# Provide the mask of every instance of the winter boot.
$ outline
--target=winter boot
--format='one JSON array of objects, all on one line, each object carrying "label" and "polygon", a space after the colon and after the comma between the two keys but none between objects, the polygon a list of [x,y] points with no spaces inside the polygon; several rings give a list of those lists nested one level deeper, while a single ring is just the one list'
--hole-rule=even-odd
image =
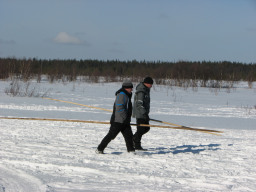
[{"label": "winter boot", "polygon": [[148,150],[143,148],[142,149],[141,145],[137,145],[136,147],[135,145],[135,150],[146,151]]},{"label": "winter boot", "polygon": [[133,151],[128,151],[128,153],[136,155],[136,154],[135,150],[131,150]]},{"label": "winter boot", "polygon": [[133,142],[135,150],[147,151],[145,150],[147,149],[142,148],[141,143],[142,142],[136,142],[134,139]]},{"label": "winter boot", "polygon": [[98,154],[104,154],[104,152],[100,150],[96,149],[95,153]]}]

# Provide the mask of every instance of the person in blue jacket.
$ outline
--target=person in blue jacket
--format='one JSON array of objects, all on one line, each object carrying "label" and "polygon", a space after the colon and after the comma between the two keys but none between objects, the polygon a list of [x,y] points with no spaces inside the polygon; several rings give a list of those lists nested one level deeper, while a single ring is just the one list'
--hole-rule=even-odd
[{"label": "person in blue jacket", "polygon": [[132,141],[133,135],[132,130],[130,124],[132,112],[132,105],[131,101],[133,86],[132,82],[129,80],[125,80],[122,85],[122,88],[120,89],[115,93],[116,97],[113,107],[113,111],[110,122],[111,124],[109,131],[106,136],[102,139],[101,143],[99,144],[97,148],[96,153],[100,154],[104,154],[104,150],[111,141],[112,140],[114,140],[117,135],[121,132],[125,140],[126,146],[128,152],[135,152],[135,150],[133,144],[133,139]]}]

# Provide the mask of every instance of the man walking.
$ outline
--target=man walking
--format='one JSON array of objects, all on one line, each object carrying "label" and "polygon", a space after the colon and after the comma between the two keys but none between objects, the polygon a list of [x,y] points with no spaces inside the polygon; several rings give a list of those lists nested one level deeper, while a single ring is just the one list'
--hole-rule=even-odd
[{"label": "man walking", "polygon": [[[150,88],[152,87],[153,83],[153,79],[150,77],[146,77],[143,82],[139,83],[136,88],[136,91],[134,99],[133,113],[133,117],[137,118],[136,119],[136,123],[139,124],[149,124],[150,101]],[[141,143],[142,136],[150,130],[150,127],[138,126],[137,127],[137,132],[134,134],[133,139],[135,150],[146,150],[142,148]]]},{"label": "man walking", "polygon": [[132,105],[131,101],[133,85],[131,81],[127,80],[122,83],[122,88],[117,91],[115,95],[116,95],[116,97],[113,108],[113,111],[110,122],[111,124],[110,129],[106,136],[103,139],[97,148],[96,153],[101,154],[103,154],[105,149],[112,139],[113,141],[117,135],[121,132],[125,140],[126,145],[128,153],[129,152],[135,152],[132,139],[133,135],[132,130],[130,124],[132,112]]}]

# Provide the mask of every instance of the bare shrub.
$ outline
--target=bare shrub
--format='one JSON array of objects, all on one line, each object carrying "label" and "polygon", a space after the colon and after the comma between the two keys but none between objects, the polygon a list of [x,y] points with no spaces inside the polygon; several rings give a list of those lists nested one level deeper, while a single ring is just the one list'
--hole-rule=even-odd
[{"label": "bare shrub", "polygon": [[8,95],[17,96],[20,92],[21,87],[18,81],[17,80],[13,80],[10,84],[10,87],[9,88],[5,88],[5,93]]},{"label": "bare shrub", "polygon": [[253,82],[252,81],[248,81],[248,86],[251,90],[253,86]]},{"label": "bare shrub", "polygon": [[48,95],[48,93],[50,90],[45,91],[47,92],[41,93],[41,92],[38,86],[30,84],[32,83],[30,82],[26,82],[20,81],[16,79],[11,82],[9,87],[5,88],[5,93],[8,95],[12,96],[29,97],[44,97]]}]

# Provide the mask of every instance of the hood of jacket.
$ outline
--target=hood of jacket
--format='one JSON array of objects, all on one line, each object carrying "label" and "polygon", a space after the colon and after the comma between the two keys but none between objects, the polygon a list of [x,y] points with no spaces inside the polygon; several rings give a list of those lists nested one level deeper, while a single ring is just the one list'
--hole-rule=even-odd
[{"label": "hood of jacket", "polygon": [[115,94],[116,95],[120,93],[120,92],[124,92],[129,98],[130,100],[132,96],[132,93],[128,93],[124,88],[120,88]]},{"label": "hood of jacket", "polygon": [[143,82],[142,82],[138,84],[136,88],[136,90],[137,94],[139,92],[145,92],[145,93],[150,91],[150,89],[149,88],[145,86]]}]

